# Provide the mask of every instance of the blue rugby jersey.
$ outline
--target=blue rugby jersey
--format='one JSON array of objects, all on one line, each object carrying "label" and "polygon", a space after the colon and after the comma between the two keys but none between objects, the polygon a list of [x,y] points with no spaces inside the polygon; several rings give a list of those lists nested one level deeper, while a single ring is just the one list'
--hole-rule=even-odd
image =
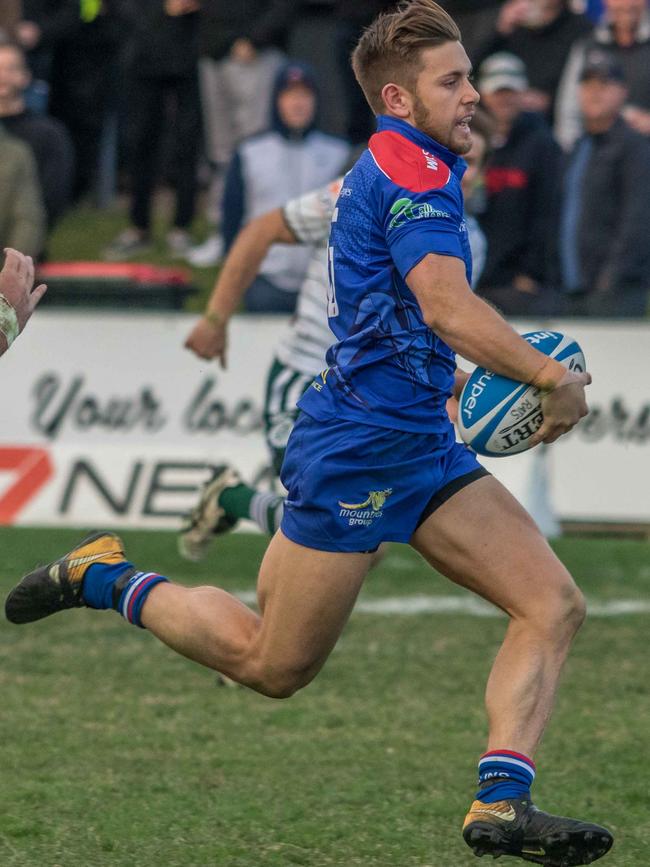
[{"label": "blue rugby jersey", "polygon": [[344,419],[413,432],[436,432],[449,425],[445,405],[453,387],[456,353],[425,324],[417,301],[404,279],[427,253],[455,256],[465,262],[467,278],[471,282],[471,254],[463,214],[463,201],[460,182],[467,164],[421,131],[398,119],[382,116],[378,118],[378,131],[370,140],[369,147],[346,177],[334,212],[329,247],[330,287],[328,301],[329,325],[338,340],[327,353],[327,368],[299,400],[298,406],[315,419]]}]

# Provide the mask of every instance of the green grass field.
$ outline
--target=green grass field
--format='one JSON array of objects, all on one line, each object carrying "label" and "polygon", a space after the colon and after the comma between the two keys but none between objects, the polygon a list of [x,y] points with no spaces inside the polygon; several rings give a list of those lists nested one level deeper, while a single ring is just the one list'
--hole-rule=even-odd
[{"label": "green grass field", "polygon": [[[271,701],[246,690],[217,688],[214,675],[174,655],[144,631],[130,628],[115,613],[67,612],[30,626],[0,626],[3,767],[1,776],[0,863],[3,867],[243,867],[305,865],[312,867],[467,867],[479,863],[464,845],[458,830],[474,791],[475,761],[485,742],[482,696],[486,675],[504,629],[505,619],[457,614],[384,615],[356,613],[324,670],[312,685],[287,702]],[[618,840],[603,865],[645,867],[650,863],[650,819],[648,815],[648,614],[590,618],[578,639],[566,672],[557,710],[538,758],[537,802],[544,807],[609,824]],[[623,599],[650,602],[650,545],[644,542],[566,539],[556,546],[593,603]],[[139,564],[189,583],[217,582],[234,590],[251,590],[265,539],[236,534],[220,541],[212,562],[194,568],[179,559],[171,533],[125,533],[128,554]],[[363,600],[418,595],[464,595],[430,571],[412,551],[396,545],[366,584]],[[5,593],[21,573],[62,553],[80,537],[76,532],[2,528],[1,588]]]}]

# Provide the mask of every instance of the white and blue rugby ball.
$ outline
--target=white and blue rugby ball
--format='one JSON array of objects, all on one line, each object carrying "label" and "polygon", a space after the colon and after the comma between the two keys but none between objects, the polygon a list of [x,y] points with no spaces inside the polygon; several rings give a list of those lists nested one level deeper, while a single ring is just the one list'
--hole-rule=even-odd
[{"label": "white and blue rugby ball", "polygon": [[[516,381],[479,367],[471,375],[464,387],[459,401],[458,428],[462,440],[479,454],[494,457],[506,456],[523,452],[531,447],[531,438],[541,425],[543,420],[540,390],[534,386]],[[547,331],[538,331],[521,335],[540,352],[557,360],[571,370],[582,372],[586,370],[584,355],[579,345],[574,339],[557,332]]]}]

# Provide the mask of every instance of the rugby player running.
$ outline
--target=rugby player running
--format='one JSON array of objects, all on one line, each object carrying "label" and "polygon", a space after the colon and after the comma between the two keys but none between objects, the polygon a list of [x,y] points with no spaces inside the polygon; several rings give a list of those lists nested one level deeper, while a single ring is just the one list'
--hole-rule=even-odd
[{"label": "rugby player running", "polygon": [[258,583],[259,615],[218,587],[184,588],[155,573],[138,570],[126,560],[119,537],[96,533],[64,557],[25,576],[6,601],[6,614],[13,623],[28,622],[69,607],[115,608],[130,622],[148,629],[176,651],[266,695],[284,699],[311,681],[325,662],[349,616],[377,546],[384,540],[409,543],[440,572],[495,604],[510,617],[505,637],[488,680],[486,698],[489,732],[487,751],[479,763],[479,791],[465,821],[463,835],[476,854],[506,854],[549,867],[589,864],[611,848],[612,835],[602,827],[537,811],[529,797],[535,770],[533,757],[551,712],[561,668],[585,613],[584,598],[527,513],[456,438],[444,407],[454,385],[455,352],[500,374],[540,387],[545,420],[535,441],[553,442],[587,414],[584,392],[590,376],[572,373],[534,349],[470,290],[471,262],[462,213],[462,155],[471,145],[470,123],[479,97],[470,82],[470,65],[454,21],[432,0],[413,0],[378,18],[363,34],[353,56],[354,71],[378,120],[378,132],[345,181],[335,211],[329,250],[332,283],[328,302],[331,327],[339,342],[328,351],[328,366],[298,402],[302,411],[290,437],[281,477],[288,493],[281,529],[273,536],[262,562]]}]

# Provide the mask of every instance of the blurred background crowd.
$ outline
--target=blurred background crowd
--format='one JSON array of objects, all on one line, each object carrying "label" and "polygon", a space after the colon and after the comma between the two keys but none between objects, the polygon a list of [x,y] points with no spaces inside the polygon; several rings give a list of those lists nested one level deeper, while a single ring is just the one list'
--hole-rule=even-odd
[{"label": "blurred background crowd", "polygon": [[[351,71],[348,56],[365,24],[396,3],[381,0],[3,0],[0,13],[0,242],[47,261],[51,236],[61,220],[80,206],[101,211],[125,202],[129,221],[102,247],[100,257],[107,262],[146,261],[154,245],[164,244],[168,258],[215,270],[241,227],[250,219],[336,178],[348,167],[373,132],[373,119]],[[464,188],[476,262],[475,289],[509,315],[640,317],[647,313],[650,280],[650,11],[647,0],[442,0],[461,28],[481,98],[476,154]],[[258,312],[291,312],[307,266],[304,257],[281,251],[267,262],[246,297],[247,309]],[[160,189],[168,190],[162,237],[155,217]]]}]

